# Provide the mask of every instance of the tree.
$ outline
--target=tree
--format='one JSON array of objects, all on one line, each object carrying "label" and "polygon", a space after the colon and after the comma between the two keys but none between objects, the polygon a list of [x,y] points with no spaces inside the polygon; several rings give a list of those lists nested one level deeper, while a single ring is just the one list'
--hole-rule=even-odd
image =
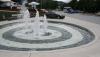
[{"label": "tree", "polygon": [[39,0],[38,2],[41,4],[37,7],[42,8],[49,9],[53,9],[57,8],[57,4],[58,5],[56,1],[50,0]]},{"label": "tree", "polygon": [[96,0],[96,10],[99,11],[100,11],[100,0]]},{"label": "tree", "polygon": [[100,0],[82,0],[76,1],[78,0],[72,0],[69,4],[69,6],[73,8],[73,9],[77,9],[81,10],[85,12],[95,13],[99,11],[100,11]]},{"label": "tree", "polygon": [[78,9],[82,10],[86,12],[90,12],[93,13],[97,12],[96,4],[96,0],[80,0],[78,3]]},{"label": "tree", "polygon": [[77,9],[78,5],[77,2],[78,4],[77,0],[73,0],[69,3],[69,7],[70,5],[73,9]]}]

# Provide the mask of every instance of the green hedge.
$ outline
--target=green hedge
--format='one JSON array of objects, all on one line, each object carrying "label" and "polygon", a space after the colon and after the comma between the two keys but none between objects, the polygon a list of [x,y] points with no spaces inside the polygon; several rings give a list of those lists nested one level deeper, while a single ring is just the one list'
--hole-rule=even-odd
[{"label": "green hedge", "polygon": [[17,14],[17,12],[8,12],[0,11],[0,21],[6,20],[10,20],[12,16],[12,14]]}]

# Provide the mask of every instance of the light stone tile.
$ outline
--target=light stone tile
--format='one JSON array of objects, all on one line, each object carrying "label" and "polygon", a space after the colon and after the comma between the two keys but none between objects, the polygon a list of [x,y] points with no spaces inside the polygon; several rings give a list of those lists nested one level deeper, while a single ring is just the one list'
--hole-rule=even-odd
[{"label": "light stone tile", "polygon": [[5,52],[7,51],[1,52],[0,50],[0,57],[29,57],[29,53],[19,52]]},{"label": "light stone tile", "polygon": [[[61,51],[57,51],[47,52],[42,52],[34,53],[34,51],[31,55],[31,57],[100,57],[100,25],[99,25],[85,21],[81,20],[79,20],[71,18],[67,18],[64,20],[54,20],[57,21],[62,21],[75,24],[82,26],[87,28],[93,32],[94,32],[95,36],[96,36],[96,40],[91,44],[86,45],[81,47],[70,49],[66,49],[65,51],[65,49]],[[1,52],[0,50],[0,57],[27,57],[30,55],[27,53],[23,53],[9,52]]]}]

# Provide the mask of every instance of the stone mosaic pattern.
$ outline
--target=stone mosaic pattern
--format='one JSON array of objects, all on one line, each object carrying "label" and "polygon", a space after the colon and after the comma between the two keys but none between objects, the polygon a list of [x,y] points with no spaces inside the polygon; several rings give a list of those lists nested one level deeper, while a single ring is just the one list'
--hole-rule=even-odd
[{"label": "stone mosaic pattern", "polygon": [[[24,48],[26,47],[21,48],[17,47],[7,46],[0,44],[0,49],[3,50],[18,51],[31,51],[29,50],[34,51],[48,51],[55,50],[64,49],[76,47],[87,44],[94,40],[95,36],[92,32],[85,28],[74,24],[67,23],[54,21],[49,21],[49,23],[56,24],[60,24],[58,25],[62,24],[66,26],[68,26],[78,31],[82,34],[83,38],[80,42],[75,43],[71,45],[60,46],[58,47],[44,48]],[[45,43],[46,44],[50,43],[54,43],[67,40],[71,38],[73,35],[69,32],[62,28],[60,28],[53,26],[49,26],[48,29],[56,30],[62,33],[62,34],[63,35],[58,38],[43,40],[29,40],[17,38],[12,35],[14,32],[18,31],[23,27],[18,27],[14,29],[10,30],[6,32],[2,35],[3,37],[3,39],[16,42],[23,43],[36,44],[40,44]],[[0,29],[7,27],[13,26],[14,25],[18,23],[10,23],[8,24],[0,25]]]}]

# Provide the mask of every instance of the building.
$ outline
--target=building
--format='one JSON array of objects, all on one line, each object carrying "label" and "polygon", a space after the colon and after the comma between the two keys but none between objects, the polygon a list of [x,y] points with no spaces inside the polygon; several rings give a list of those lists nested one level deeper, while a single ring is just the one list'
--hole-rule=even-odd
[{"label": "building", "polygon": [[[49,0],[26,0],[29,2],[33,2],[32,1],[37,2],[41,3],[39,2],[45,2]],[[11,0],[20,4],[23,4],[21,3],[25,0]]]},{"label": "building", "polygon": [[[20,4],[23,4],[21,3],[25,0],[11,0]],[[37,1],[39,0],[27,0],[28,2]]]}]

